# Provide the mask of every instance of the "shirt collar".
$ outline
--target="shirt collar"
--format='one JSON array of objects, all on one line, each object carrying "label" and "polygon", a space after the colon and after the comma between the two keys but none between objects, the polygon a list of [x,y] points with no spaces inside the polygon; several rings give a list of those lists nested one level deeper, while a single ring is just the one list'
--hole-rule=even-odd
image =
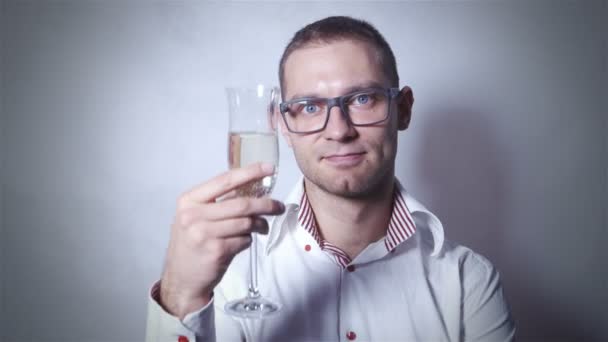
[{"label": "shirt collar", "polygon": [[[395,179],[396,186],[395,190],[395,202],[393,208],[393,212],[385,240],[387,249],[391,250],[411,236],[418,228],[412,217],[416,215],[424,216],[426,228],[432,233],[434,247],[432,255],[435,256],[439,254],[442,248],[444,240],[444,234],[443,227],[439,219],[409,194],[401,184],[398,179]],[[268,236],[268,242],[266,248],[267,255],[272,248],[280,239],[286,230],[284,222],[291,219],[297,221],[300,210],[301,203],[304,196],[304,185],[303,177],[301,177],[292,189],[284,202],[286,209],[284,214],[274,219],[271,224]]]},{"label": "shirt collar", "polygon": [[438,256],[442,251],[445,239],[444,230],[443,225],[436,215],[435,215],[409,193],[401,184],[398,179],[394,179],[398,188],[411,214],[415,217],[417,222],[423,224],[417,224],[417,229],[421,228],[429,230],[432,238],[433,250],[430,256]]}]

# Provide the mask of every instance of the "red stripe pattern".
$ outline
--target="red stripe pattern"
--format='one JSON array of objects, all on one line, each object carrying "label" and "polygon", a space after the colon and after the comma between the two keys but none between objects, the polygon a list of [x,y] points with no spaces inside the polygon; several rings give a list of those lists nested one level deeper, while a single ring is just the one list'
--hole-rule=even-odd
[{"label": "red stripe pattern", "polygon": [[159,303],[160,303],[160,280],[153,285],[153,286],[151,290],[151,297],[156,301]]},{"label": "red stripe pattern", "polygon": [[410,238],[415,233],[416,229],[413,219],[409,210],[401,193],[397,187],[395,187],[393,198],[393,208],[391,217],[384,242],[388,251],[392,251],[395,247]]},{"label": "red stripe pattern", "polygon": [[[395,186],[393,197],[393,208],[386,235],[384,242],[388,252],[392,251],[397,246],[412,236],[416,230],[413,219],[403,197],[397,186]],[[333,255],[336,261],[342,268],[346,268],[352,261],[346,253],[336,246],[322,239],[316,224],[314,213],[308,199],[305,190],[300,201],[300,206],[298,218],[300,224],[314,239],[322,250],[328,252]]]}]

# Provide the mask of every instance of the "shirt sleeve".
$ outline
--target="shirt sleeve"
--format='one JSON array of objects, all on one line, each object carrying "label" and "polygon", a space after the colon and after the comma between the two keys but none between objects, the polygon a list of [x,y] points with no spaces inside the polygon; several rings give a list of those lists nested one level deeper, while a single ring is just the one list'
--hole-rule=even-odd
[{"label": "shirt sleeve", "polygon": [[190,313],[182,320],[168,313],[160,304],[160,282],[156,282],[151,289],[148,301],[148,307],[145,342],[216,342],[216,328],[219,334],[217,341],[222,341],[226,340],[235,341],[241,340],[242,335],[240,327],[237,322],[225,317],[223,311],[221,314],[223,319],[219,319],[216,323],[215,314],[215,295],[209,303],[199,310]]},{"label": "shirt sleeve", "polygon": [[480,255],[474,254],[463,263],[464,300],[462,309],[463,319],[463,341],[513,341],[515,332],[515,326],[507,304],[501,284],[499,274],[489,261]]}]

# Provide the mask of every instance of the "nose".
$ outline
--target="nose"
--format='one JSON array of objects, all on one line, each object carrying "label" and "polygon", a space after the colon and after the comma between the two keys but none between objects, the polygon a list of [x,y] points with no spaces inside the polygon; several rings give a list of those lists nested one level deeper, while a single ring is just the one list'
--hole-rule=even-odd
[{"label": "nose", "polygon": [[329,114],[328,121],[324,131],[324,135],[326,139],[331,140],[341,141],[351,139],[356,136],[357,133],[355,128],[349,121],[345,112],[344,114],[340,106],[336,105],[330,109]]}]

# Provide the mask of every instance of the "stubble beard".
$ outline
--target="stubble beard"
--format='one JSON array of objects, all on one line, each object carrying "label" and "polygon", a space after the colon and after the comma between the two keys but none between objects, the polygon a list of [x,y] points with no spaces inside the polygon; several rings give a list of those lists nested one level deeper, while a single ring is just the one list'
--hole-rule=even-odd
[{"label": "stubble beard", "polygon": [[332,176],[324,173],[320,168],[310,165],[306,158],[302,157],[294,150],[297,163],[306,180],[319,189],[329,194],[340,197],[354,199],[362,199],[375,197],[380,192],[386,190],[387,183],[393,182],[394,176],[394,157],[391,161],[387,161],[372,169],[366,170],[367,175],[358,172],[347,174],[350,171],[344,171],[346,175],[332,178]]}]

